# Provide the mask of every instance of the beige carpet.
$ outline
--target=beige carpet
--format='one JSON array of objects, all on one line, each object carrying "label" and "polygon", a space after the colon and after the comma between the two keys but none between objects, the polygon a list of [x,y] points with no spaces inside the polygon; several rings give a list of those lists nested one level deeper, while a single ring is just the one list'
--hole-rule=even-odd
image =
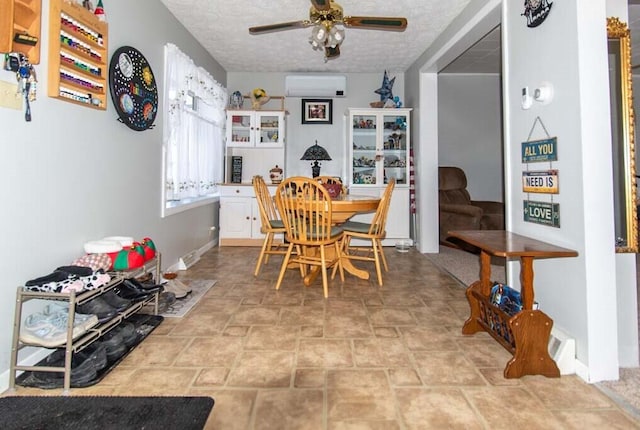
[{"label": "beige carpet", "polygon": [[[480,267],[479,260],[479,255],[469,252],[445,246],[440,246],[439,254],[425,254],[427,257],[442,269],[457,279],[463,284],[468,286],[479,279],[479,271]],[[505,261],[501,258],[493,258],[491,268],[491,280],[504,283],[506,281],[505,266]]]},{"label": "beige carpet", "polygon": [[[619,381],[608,381],[593,384],[631,414],[640,419],[640,368],[621,368],[619,374]],[[445,271],[460,281],[463,285],[469,285],[479,279],[479,255],[441,245],[439,254],[425,254],[428,258]],[[492,262],[491,279],[498,282],[505,282],[505,274],[504,259],[495,258]],[[640,267],[640,257],[637,257],[637,267]]]}]

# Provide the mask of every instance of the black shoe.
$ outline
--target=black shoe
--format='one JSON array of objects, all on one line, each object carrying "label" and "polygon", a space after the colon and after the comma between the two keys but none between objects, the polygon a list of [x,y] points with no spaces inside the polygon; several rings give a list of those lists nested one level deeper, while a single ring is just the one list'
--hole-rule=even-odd
[{"label": "black shoe", "polygon": [[115,308],[120,312],[126,310],[132,304],[132,300],[125,299],[119,296],[114,292],[110,290],[100,296],[111,306]]},{"label": "black shoe", "polygon": [[[84,385],[97,377],[97,371],[94,360],[91,356],[91,354],[84,351],[81,351],[72,355],[71,370],[71,385]],[[34,372],[39,380],[53,384],[63,386],[64,373],[60,372]],[[64,367],[65,359],[65,349],[57,349],[46,358],[47,365],[54,367]]]},{"label": "black shoe", "polygon": [[95,272],[90,267],[80,266],[75,266],[71,265],[69,266],[61,266],[56,269],[57,272],[62,272],[66,274],[75,276],[80,277],[90,276]]},{"label": "black shoe", "polygon": [[137,289],[151,293],[158,291],[162,292],[163,288],[163,284],[155,284],[151,282],[142,282],[134,278],[124,279],[124,282]]},{"label": "black shoe", "polygon": [[117,360],[126,353],[128,348],[124,342],[123,336],[115,329],[105,334],[101,339],[101,342],[104,346],[106,350],[107,358],[109,362],[113,362]]},{"label": "black shoe", "polygon": [[103,323],[111,319],[116,316],[118,312],[117,309],[108,304],[105,300],[100,297],[96,297],[83,304],[77,306],[76,310],[80,313],[85,314],[93,314],[97,316],[99,323]]},{"label": "black shoe", "polygon": [[130,283],[125,280],[113,288],[113,292],[122,298],[133,301],[139,301],[145,299],[155,292],[152,291],[150,292],[136,287]]},{"label": "black shoe", "polygon": [[93,343],[86,347],[83,351],[89,354],[92,360],[97,371],[99,371],[105,368],[107,364],[107,353],[105,347],[101,341],[94,341]]},{"label": "black shoe", "polygon": [[137,343],[139,337],[134,324],[129,322],[123,322],[112,330],[122,336],[124,344],[129,348]]}]

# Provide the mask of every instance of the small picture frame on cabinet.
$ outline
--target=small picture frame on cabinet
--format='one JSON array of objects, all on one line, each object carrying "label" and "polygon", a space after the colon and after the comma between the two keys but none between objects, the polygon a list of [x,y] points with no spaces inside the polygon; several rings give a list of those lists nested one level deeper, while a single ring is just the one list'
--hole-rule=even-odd
[{"label": "small picture frame on cabinet", "polygon": [[302,99],[302,124],[332,124],[332,99]]}]

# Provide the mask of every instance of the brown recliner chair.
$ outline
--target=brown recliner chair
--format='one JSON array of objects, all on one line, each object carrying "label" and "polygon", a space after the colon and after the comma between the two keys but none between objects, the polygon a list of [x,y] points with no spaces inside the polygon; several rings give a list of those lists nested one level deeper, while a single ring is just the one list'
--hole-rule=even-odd
[{"label": "brown recliner chair", "polygon": [[473,201],[467,189],[467,179],[463,170],[457,167],[439,167],[438,175],[439,181],[439,240],[445,244],[453,242],[447,240],[447,232],[454,230],[499,230],[504,229],[504,206],[503,202],[485,201]]}]

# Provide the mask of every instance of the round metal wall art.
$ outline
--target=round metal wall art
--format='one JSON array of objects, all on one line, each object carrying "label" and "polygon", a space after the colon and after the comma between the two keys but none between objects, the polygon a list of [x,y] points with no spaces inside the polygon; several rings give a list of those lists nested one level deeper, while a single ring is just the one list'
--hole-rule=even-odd
[{"label": "round metal wall art", "polygon": [[549,14],[553,4],[553,2],[548,0],[525,0],[524,4],[525,8],[524,12],[521,15],[525,16],[527,20],[527,25],[530,29],[538,26],[543,23]]},{"label": "round metal wall art", "polygon": [[120,121],[133,130],[142,131],[153,127],[158,108],[158,93],[156,81],[150,65],[142,53],[133,47],[124,46],[117,49],[112,56],[109,67],[109,84],[111,96]]}]

